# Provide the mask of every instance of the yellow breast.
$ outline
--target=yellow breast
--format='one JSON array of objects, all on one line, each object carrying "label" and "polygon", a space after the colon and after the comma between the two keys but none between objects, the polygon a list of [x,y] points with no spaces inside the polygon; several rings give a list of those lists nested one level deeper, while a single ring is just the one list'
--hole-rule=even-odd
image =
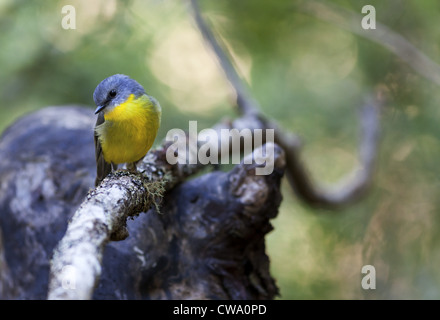
[{"label": "yellow breast", "polygon": [[136,98],[131,94],[126,102],[115,107],[104,115],[105,122],[95,128],[101,144],[104,157],[106,162],[118,164],[137,161],[143,158],[153,144],[160,124],[161,114],[161,109],[159,103],[153,98],[146,95]]}]

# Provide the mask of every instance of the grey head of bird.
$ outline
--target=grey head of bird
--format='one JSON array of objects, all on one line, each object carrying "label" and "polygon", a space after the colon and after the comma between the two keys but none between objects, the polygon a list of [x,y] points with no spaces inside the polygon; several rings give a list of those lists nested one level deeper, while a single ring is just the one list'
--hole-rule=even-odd
[{"label": "grey head of bird", "polygon": [[144,88],[136,81],[132,79],[126,75],[120,74],[115,74],[103,80],[96,88],[94,92],[93,97],[95,103],[97,107],[94,114],[96,114],[102,111],[105,113],[111,111],[114,107],[119,105],[127,101],[128,97],[132,94],[136,97],[146,94]]}]

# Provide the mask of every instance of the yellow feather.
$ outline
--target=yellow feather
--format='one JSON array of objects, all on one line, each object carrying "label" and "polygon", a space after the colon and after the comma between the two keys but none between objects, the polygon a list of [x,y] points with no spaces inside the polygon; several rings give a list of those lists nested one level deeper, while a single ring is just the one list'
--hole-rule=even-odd
[{"label": "yellow feather", "polygon": [[106,162],[118,164],[122,163],[135,162],[143,158],[153,144],[161,121],[161,108],[158,102],[154,98],[144,95],[136,99],[132,93],[126,101],[104,115],[105,122],[95,129],[97,133],[102,147],[104,158]]}]

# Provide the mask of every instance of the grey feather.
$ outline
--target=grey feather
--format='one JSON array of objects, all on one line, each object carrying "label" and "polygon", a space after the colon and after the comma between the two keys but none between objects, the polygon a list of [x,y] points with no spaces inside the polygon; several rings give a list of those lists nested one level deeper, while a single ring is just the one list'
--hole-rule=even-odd
[{"label": "grey feather", "polygon": [[[96,130],[94,134],[95,152],[95,156],[97,168],[97,175],[95,181],[95,187],[99,185],[102,180],[112,171],[112,164],[107,162],[104,160],[104,156],[102,150],[101,144],[97,135]],[[105,122],[104,117],[104,116],[102,112],[101,111],[98,115],[97,121],[95,125],[95,128]]]}]

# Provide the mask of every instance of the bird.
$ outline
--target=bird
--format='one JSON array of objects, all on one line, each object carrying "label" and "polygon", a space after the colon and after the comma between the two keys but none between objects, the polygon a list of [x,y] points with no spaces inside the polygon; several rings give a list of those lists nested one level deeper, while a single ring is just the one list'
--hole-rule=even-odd
[{"label": "bird", "polygon": [[96,188],[108,174],[118,169],[119,164],[126,163],[126,168],[132,172],[137,172],[137,163],[143,159],[154,143],[161,121],[162,110],[158,101],[153,97],[147,94],[144,88],[135,80],[124,74],[115,74],[101,81],[97,86],[93,94],[93,99],[97,107],[95,111],[97,118],[94,130],[95,155],[97,170],[95,184]]}]

